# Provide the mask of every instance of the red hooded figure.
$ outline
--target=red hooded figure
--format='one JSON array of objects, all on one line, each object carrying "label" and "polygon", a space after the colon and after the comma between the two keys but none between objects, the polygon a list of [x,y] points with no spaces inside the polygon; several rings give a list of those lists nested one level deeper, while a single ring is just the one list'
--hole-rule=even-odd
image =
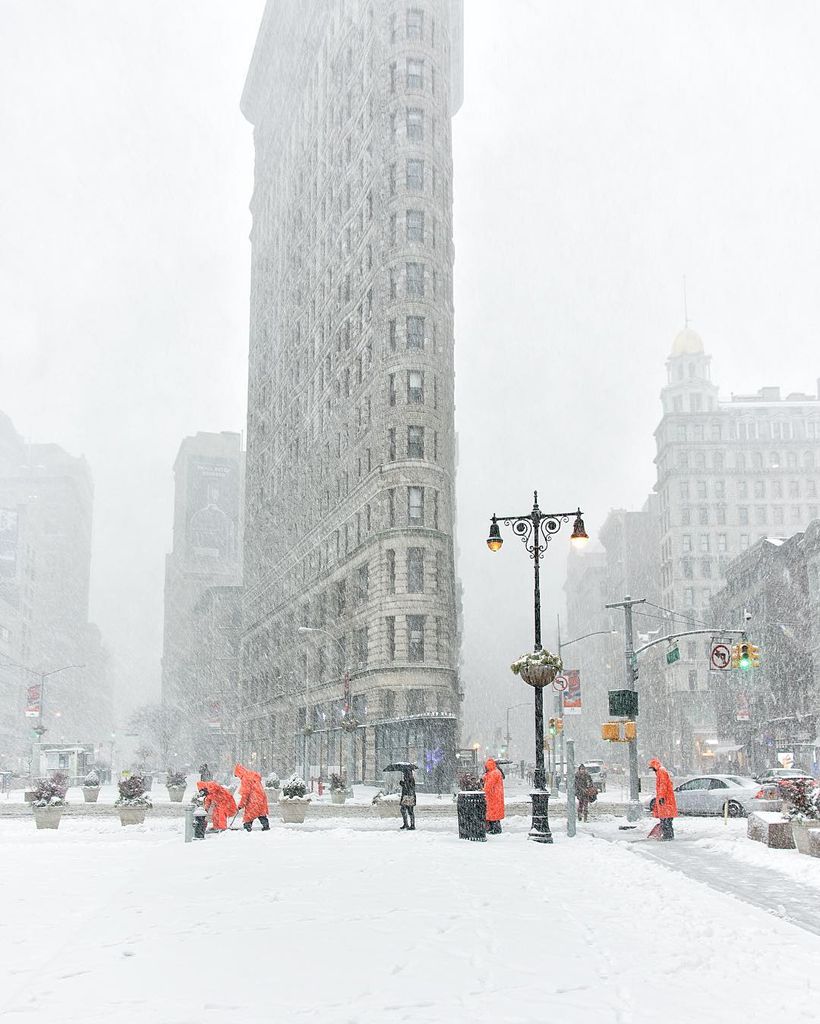
[{"label": "red hooded figure", "polygon": [[678,816],[674,787],[670,775],[657,758],[653,758],[649,763],[649,767],[656,771],[656,797],[652,812],[654,817],[661,819],[671,819]]},{"label": "red hooded figure", "polygon": [[504,797],[504,787],[503,776],[494,759],[490,758],[486,762],[483,782],[486,804],[486,811],[485,818],[491,825],[490,832],[500,832],[500,821],[505,818]]},{"label": "red hooded figure", "polygon": [[268,802],[262,783],[260,774],[238,763],[235,768],[234,775],[240,780],[239,799],[238,808],[244,809],[243,822],[246,829],[250,830],[250,826],[254,819],[258,818],[262,821],[263,829],[267,828]]},{"label": "red hooded figure", "polygon": [[212,810],[212,826],[215,831],[221,831],[227,829],[227,818],[236,814],[237,808],[233,797],[229,790],[213,781],[201,781],[198,785],[198,790],[207,792],[204,802],[206,810]]}]

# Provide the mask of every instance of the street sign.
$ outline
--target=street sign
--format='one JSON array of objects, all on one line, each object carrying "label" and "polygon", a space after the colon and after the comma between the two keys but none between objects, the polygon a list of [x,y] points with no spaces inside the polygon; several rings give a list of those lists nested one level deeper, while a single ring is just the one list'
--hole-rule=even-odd
[{"label": "street sign", "polygon": [[680,648],[676,645],[669,649],[666,654],[666,663],[669,665],[673,664],[680,659]]},{"label": "street sign", "polygon": [[723,642],[716,642],[712,644],[710,654],[710,670],[717,671],[729,670],[731,667],[731,649],[729,645]]},{"label": "street sign", "polygon": [[555,678],[552,685],[554,689],[558,692],[565,691],[569,685],[567,677],[564,675],[560,675]]}]

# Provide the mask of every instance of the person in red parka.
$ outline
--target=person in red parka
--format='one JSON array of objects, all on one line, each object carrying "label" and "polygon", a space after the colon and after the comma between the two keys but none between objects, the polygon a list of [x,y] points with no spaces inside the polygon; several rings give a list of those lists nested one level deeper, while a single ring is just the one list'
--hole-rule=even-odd
[{"label": "person in red parka", "polygon": [[502,830],[501,823],[505,816],[504,799],[504,785],[503,776],[494,759],[490,758],[485,765],[485,774],[483,778],[483,786],[485,794],[487,830],[493,834],[500,834]]},{"label": "person in red parka", "polygon": [[237,814],[237,808],[233,797],[229,790],[214,781],[200,781],[197,788],[204,797],[204,805],[206,810],[212,811],[212,831],[222,831],[226,829],[228,817]]},{"label": "person in red parka", "polygon": [[661,833],[661,839],[665,841],[674,840],[673,820],[678,814],[673,783],[668,772],[657,758],[653,758],[649,762],[649,766],[656,774],[656,794],[652,812],[654,817],[660,819]]},{"label": "person in red parka", "polygon": [[238,763],[235,767],[234,775],[240,780],[239,799],[238,808],[244,809],[243,824],[246,831],[251,831],[253,821],[258,818],[264,831],[269,829],[268,812],[268,801],[262,783],[260,774]]}]

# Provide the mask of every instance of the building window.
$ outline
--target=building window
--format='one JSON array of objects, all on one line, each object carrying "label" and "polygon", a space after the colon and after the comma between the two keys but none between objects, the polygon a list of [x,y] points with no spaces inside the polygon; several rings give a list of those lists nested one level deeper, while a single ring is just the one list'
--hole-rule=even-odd
[{"label": "building window", "polygon": [[418,316],[414,315],[406,317],[406,349],[419,350],[424,350],[424,341],[425,319],[423,316]]},{"label": "building window", "polygon": [[407,647],[408,661],[415,662],[422,662],[424,659],[424,616],[416,615],[410,615],[406,617],[407,633]]},{"label": "building window", "polygon": [[388,461],[392,462],[396,461],[396,429],[392,427],[388,429]]},{"label": "building window", "polygon": [[701,480],[697,482],[696,486],[697,492],[697,497],[699,500],[703,500],[707,499],[708,495],[707,489],[707,485],[706,481]]},{"label": "building window", "polygon": [[738,519],[739,525],[745,526],[749,524],[749,511],[748,507],[742,506],[738,506]]},{"label": "building window", "polygon": [[388,169],[389,189],[389,194],[393,197],[396,193],[396,183],[397,181],[396,164],[391,162]]},{"label": "building window", "polygon": [[781,526],[785,524],[784,510],[782,506],[775,506],[773,509],[773,524],[777,526]]},{"label": "building window", "polygon": [[718,551],[722,553],[727,552],[727,534],[718,534],[717,540],[718,546]]},{"label": "building window", "polygon": [[682,553],[690,553],[692,550],[692,540],[691,535],[685,534],[681,537],[682,545]]},{"label": "building window", "polygon": [[395,527],[396,523],[395,504],[395,488],[391,488],[387,490],[388,500],[388,524],[390,528]]},{"label": "building window", "polygon": [[387,589],[389,593],[395,593],[396,587],[396,554],[394,549],[386,549],[386,556]]},{"label": "building window", "polygon": [[406,111],[406,134],[408,141],[418,142],[422,142],[424,137],[424,119],[423,110],[419,108],[408,107]]},{"label": "building window", "polygon": [[765,481],[761,480],[754,480],[754,497],[758,499],[765,498]]},{"label": "building window", "polygon": [[395,373],[388,374],[388,401],[390,406],[392,407],[396,405],[396,392]]},{"label": "building window", "polygon": [[700,525],[707,525],[709,521],[708,514],[708,507],[703,506],[698,508],[698,517]]},{"label": "building window", "polygon": [[[395,660],[396,653],[395,644],[395,616],[389,616],[385,617],[386,633],[387,658],[391,661]],[[392,690],[389,695],[393,696]]]},{"label": "building window", "polygon": [[424,459],[424,428],[420,426],[411,426],[408,427],[407,452],[408,458],[415,459]]},{"label": "building window", "polygon": [[416,486],[412,486],[407,488],[407,514],[409,523],[413,525],[423,525],[424,521],[424,488]]},{"label": "building window", "polygon": [[357,665],[358,669],[366,668],[368,660],[368,630],[366,625],[356,629],[354,633],[355,650]]},{"label": "building window", "polygon": [[390,351],[395,352],[397,348],[397,339],[396,320],[391,318],[388,323],[388,342]]},{"label": "building window", "polygon": [[748,497],[748,483],[745,481],[738,481],[738,496],[740,499],[744,499]]},{"label": "building window", "polygon": [[407,58],[406,65],[406,80],[407,88],[421,90],[424,85],[424,61],[416,58]]},{"label": "building window", "polygon": [[799,524],[801,520],[801,510],[800,506],[791,506],[791,520],[793,524]]},{"label": "building window", "polygon": [[710,538],[708,534],[701,534],[700,537],[700,549],[701,553],[710,553]]},{"label": "building window", "polygon": [[715,492],[715,497],[721,500],[725,498],[725,482],[721,480],[716,481],[714,486]]},{"label": "building window", "polygon": [[439,528],[439,491],[433,491],[433,528],[438,531]]},{"label": "building window", "polygon": [[424,264],[420,263],[407,263],[405,268],[406,272],[406,294],[408,298],[423,298],[425,293],[424,273],[425,269]]},{"label": "building window", "polygon": [[336,582],[334,588],[334,600],[336,616],[338,618],[344,614],[346,609],[346,582],[343,580]]},{"label": "building window", "polygon": [[357,603],[360,605],[367,602],[369,589],[369,565],[366,563],[359,567],[357,574]]},{"label": "building window", "polygon": [[424,243],[424,211],[413,209],[406,210],[406,241],[413,242]]},{"label": "building window", "polygon": [[788,488],[789,494],[789,498],[798,498],[800,495],[800,488],[799,481],[795,480],[790,480]]},{"label": "building window", "polygon": [[418,8],[409,8],[406,13],[406,38],[409,40],[421,40],[423,37],[423,21],[424,15],[422,10]]},{"label": "building window", "polygon": [[407,378],[407,400],[408,404],[423,404],[424,400],[424,375],[422,371],[416,370],[409,370]]},{"label": "building window", "polygon": [[408,190],[417,191],[422,191],[424,186],[424,161],[416,158],[411,158],[406,160],[406,186]]},{"label": "building window", "polygon": [[765,525],[767,521],[767,511],[765,506],[755,506],[755,521],[757,525]]},{"label": "building window", "polygon": [[397,217],[396,213],[391,213],[389,220],[389,243],[392,247],[396,245],[397,237]]},{"label": "building window", "polygon": [[423,593],[424,589],[424,549],[416,547],[412,547],[407,549],[407,593]]}]

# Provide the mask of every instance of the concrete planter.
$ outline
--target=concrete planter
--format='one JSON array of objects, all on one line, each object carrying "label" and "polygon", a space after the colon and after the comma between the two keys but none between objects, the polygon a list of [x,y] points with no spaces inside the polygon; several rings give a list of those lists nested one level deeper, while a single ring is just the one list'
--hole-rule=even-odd
[{"label": "concrete planter", "polygon": [[330,790],[331,804],[344,805],[346,798],[346,792],[343,790]]},{"label": "concrete planter", "polygon": [[143,824],[148,807],[118,807],[117,810],[119,814],[122,827],[123,826]]},{"label": "concrete planter", "polygon": [[85,802],[93,803],[97,803],[100,790],[100,787],[83,786],[82,789]]},{"label": "concrete planter", "polygon": [[265,792],[267,796],[269,803],[275,803],[279,801],[279,788],[271,787],[265,787]]},{"label": "concrete planter", "polygon": [[183,799],[186,790],[186,786],[166,786],[170,802],[181,803]]},{"label": "concrete planter", "polygon": [[58,829],[63,809],[61,805],[53,806],[41,807],[33,806],[33,810],[37,829]]},{"label": "concrete planter", "polygon": [[29,804],[30,804],[35,800],[36,796],[36,792],[33,790],[24,790],[24,801]]},{"label": "concrete planter", "polygon": [[810,855],[812,842],[810,833],[820,828],[820,820],[800,822],[791,821],[792,835],[795,846],[800,854]]},{"label": "concrete planter", "polygon": [[394,819],[400,817],[400,805],[398,800],[390,800],[385,799],[377,801],[372,805],[375,815],[380,818],[390,818]]},{"label": "concrete planter", "polygon": [[310,803],[310,797],[295,797],[291,798],[280,798],[279,805],[282,821],[286,823],[303,823]]}]

